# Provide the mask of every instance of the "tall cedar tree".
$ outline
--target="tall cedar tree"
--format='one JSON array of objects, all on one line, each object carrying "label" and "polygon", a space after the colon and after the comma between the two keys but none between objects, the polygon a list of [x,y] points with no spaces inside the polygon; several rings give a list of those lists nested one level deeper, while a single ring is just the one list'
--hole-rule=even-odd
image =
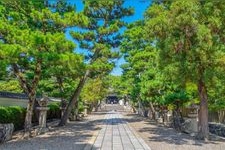
[{"label": "tall cedar tree", "polygon": [[200,103],[199,116],[199,132],[198,137],[202,139],[208,138],[209,133],[208,122],[208,86],[213,77],[220,77],[216,72],[217,68],[222,66],[222,60],[220,59],[224,54],[224,31],[224,18],[225,4],[221,2],[195,1],[176,1],[169,4],[160,3],[162,4],[154,4],[146,11],[146,37],[152,40],[153,42],[159,50],[161,63],[165,66],[172,65],[176,66],[183,83],[188,80],[196,84],[198,88],[198,92]]}]

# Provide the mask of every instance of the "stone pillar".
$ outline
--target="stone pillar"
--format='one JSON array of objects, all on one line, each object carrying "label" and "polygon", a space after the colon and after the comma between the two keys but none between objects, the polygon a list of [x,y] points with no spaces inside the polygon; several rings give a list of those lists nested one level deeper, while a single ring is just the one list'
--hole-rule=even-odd
[{"label": "stone pillar", "polygon": [[198,131],[198,114],[199,106],[197,105],[192,104],[191,109],[190,107],[190,112],[188,113],[188,117],[189,117],[191,121],[190,122],[191,131],[197,133]]},{"label": "stone pillar", "polygon": [[84,116],[87,116],[87,108],[85,106],[84,111]]},{"label": "stone pillar", "polygon": [[61,107],[60,106],[61,114],[61,118],[62,118],[66,109],[67,108]]},{"label": "stone pillar", "polygon": [[88,116],[88,103],[86,102],[84,102],[84,115],[85,117]]},{"label": "stone pillar", "polygon": [[168,125],[168,121],[169,123],[168,118],[168,110],[163,110],[163,123],[164,125]]},{"label": "stone pillar", "polygon": [[170,125],[172,121],[172,111],[168,111],[166,115],[166,125]]},{"label": "stone pillar", "polygon": [[159,112],[157,111],[155,111],[155,119],[158,120],[159,116]]},{"label": "stone pillar", "polygon": [[38,100],[39,107],[37,107],[37,109],[39,112],[39,126],[36,132],[36,134],[40,134],[45,132],[48,131],[47,125],[46,124],[47,116],[47,112],[49,109],[47,106],[49,98],[48,100],[48,97],[44,96],[42,99]]},{"label": "stone pillar", "polygon": [[12,135],[14,130],[14,125],[11,123],[7,124],[0,124],[0,143],[2,143],[12,139]]},{"label": "stone pillar", "polygon": [[198,114],[196,113],[189,113],[188,116],[190,121],[189,128],[190,131],[196,133],[198,132]]},{"label": "stone pillar", "polygon": [[37,110],[39,110],[39,128],[47,128],[46,124],[47,116],[47,111],[50,109],[47,107],[37,107]]}]

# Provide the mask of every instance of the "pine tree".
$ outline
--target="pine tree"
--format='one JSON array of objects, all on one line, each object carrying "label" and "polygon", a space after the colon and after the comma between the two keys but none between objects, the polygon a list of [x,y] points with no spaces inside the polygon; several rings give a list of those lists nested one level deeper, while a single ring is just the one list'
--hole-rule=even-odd
[{"label": "pine tree", "polygon": [[74,39],[79,42],[79,46],[86,51],[87,55],[85,55],[86,61],[88,65],[86,70],[81,79],[70,100],[70,102],[63,116],[59,125],[65,125],[71,111],[74,106],[78,103],[78,99],[81,91],[88,77],[104,72],[109,73],[112,68],[113,68],[113,64],[112,60],[117,57],[117,53],[113,52],[112,48],[115,48],[119,46],[121,37],[120,36],[120,29],[126,25],[122,20],[123,17],[132,15],[133,11],[131,8],[124,8],[123,5],[124,1],[97,1],[84,1],[84,14],[88,17],[90,21],[89,26],[84,29],[84,31],[77,32],[72,30],[71,34]]}]

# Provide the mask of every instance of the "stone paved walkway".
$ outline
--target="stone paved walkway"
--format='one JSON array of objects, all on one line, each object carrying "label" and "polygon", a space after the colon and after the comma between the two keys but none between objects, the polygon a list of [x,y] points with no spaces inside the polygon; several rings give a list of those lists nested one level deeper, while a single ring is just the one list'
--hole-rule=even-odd
[{"label": "stone paved walkway", "polygon": [[89,150],[95,150],[99,149],[104,150],[125,150],[123,149],[130,150],[150,150],[150,148],[144,141],[128,124],[124,119],[122,114],[119,112],[112,111],[105,115],[105,121],[103,125],[101,130],[98,132],[97,136],[92,142],[92,144],[90,144],[84,149]]}]

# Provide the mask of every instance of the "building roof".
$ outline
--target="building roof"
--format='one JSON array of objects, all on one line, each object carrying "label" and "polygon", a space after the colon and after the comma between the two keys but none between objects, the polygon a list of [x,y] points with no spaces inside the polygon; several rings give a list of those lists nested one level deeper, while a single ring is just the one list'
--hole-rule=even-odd
[{"label": "building roof", "polygon": [[[21,99],[28,99],[28,98],[27,94],[23,93],[14,93],[10,92],[0,91],[0,97],[5,98]],[[56,101],[60,102],[61,100],[61,99],[49,97],[49,98],[51,101],[55,101],[58,102]],[[38,95],[37,98],[38,99],[40,99],[42,97]]]},{"label": "building roof", "polygon": [[9,98],[22,99],[28,99],[28,96],[26,94],[22,93],[14,93],[2,91],[0,91],[0,97]]}]

